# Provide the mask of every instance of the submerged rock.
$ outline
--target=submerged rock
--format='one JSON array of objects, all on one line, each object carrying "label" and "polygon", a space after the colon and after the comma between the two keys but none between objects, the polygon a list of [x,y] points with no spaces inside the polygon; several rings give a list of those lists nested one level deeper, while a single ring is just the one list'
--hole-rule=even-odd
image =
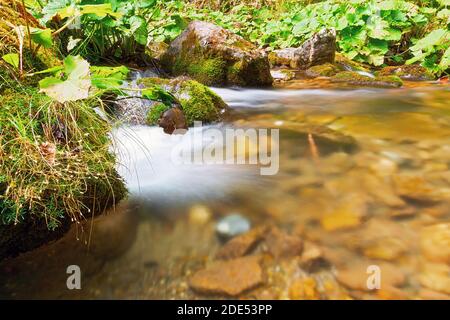
[{"label": "submerged rock", "polygon": [[253,44],[233,33],[211,23],[200,21],[193,21],[187,26],[186,30],[173,41],[167,50],[161,57],[161,63],[166,70],[174,75],[188,75],[200,82],[207,85],[216,85],[261,86],[271,85],[273,80],[270,74],[269,62],[264,51],[260,50]]},{"label": "submerged rock", "polygon": [[275,70],[271,70],[271,74],[274,80],[277,81],[288,81],[294,79],[296,75],[294,70],[286,69],[279,69]]},{"label": "submerged rock", "polygon": [[[158,85],[173,94],[179,101],[188,126],[192,125],[196,121],[201,121],[207,123],[220,120],[229,107],[226,104],[220,97],[207,87],[196,81],[185,77],[179,77],[174,79],[150,78],[143,78],[139,80],[139,84],[149,87],[154,85]],[[152,106],[147,112],[147,124],[152,125],[158,124],[158,121],[165,112],[168,111],[169,107],[159,104]]]},{"label": "submerged rock", "polygon": [[335,65],[343,70],[348,71],[363,71],[367,72],[370,70],[364,66],[363,65],[348,58],[342,54],[337,52],[335,55]]},{"label": "submerged rock", "polygon": [[286,65],[296,69],[306,69],[312,66],[327,63],[334,63],[336,46],[336,33],[334,29],[323,29],[304,42],[299,48],[287,48],[273,51],[269,56],[270,61],[272,65]]},{"label": "submerged rock", "polygon": [[225,261],[220,261],[214,263],[205,269],[199,271],[190,278],[189,284],[192,289],[201,293],[208,294],[220,294],[234,297],[261,284],[263,281],[263,272],[260,263],[260,257],[256,256],[251,256]]},{"label": "submerged rock", "polygon": [[175,132],[183,132],[179,130],[187,130],[188,128],[186,118],[180,106],[175,106],[163,112],[157,122],[159,126],[163,128],[164,132],[168,134],[171,134]]},{"label": "submerged rock", "polygon": [[388,76],[393,75],[397,76],[402,79],[406,80],[415,81],[420,81],[433,80],[434,76],[425,68],[419,65],[404,65],[400,66],[389,66],[384,68],[377,72],[377,76]]},{"label": "submerged rock", "polygon": [[264,234],[267,229],[266,227],[260,227],[254,229],[235,237],[230,240],[221,248],[219,250],[215,256],[219,259],[228,259],[241,257],[251,252],[258,244],[263,238]]},{"label": "submerged rock", "polygon": [[397,88],[402,86],[403,84],[402,80],[399,77],[391,75],[392,76],[382,76],[372,77],[361,74],[355,71],[344,71],[338,73],[331,78],[331,81],[337,83],[344,83],[355,86],[381,87],[384,88]]},{"label": "submerged rock", "polygon": [[424,228],[421,234],[420,246],[422,254],[426,257],[427,260],[435,262],[442,263],[450,264],[450,223],[441,223]]},{"label": "submerged rock", "polygon": [[217,223],[216,230],[219,236],[225,238],[225,239],[234,237],[238,235],[250,231],[250,223],[247,219],[242,216],[238,214],[233,214],[227,216],[223,218]]},{"label": "submerged rock", "polygon": [[284,258],[289,257],[300,256],[303,250],[303,242],[300,237],[288,234],[279,229],[274,227],[270,229],[268,233],[265,236],[265,241],[268,248],[269,253],[276,258]]},{"label": "submerged rock", "polygon": [[330,63],[325,64],[313,66],[309,68],[305,71],[306,76],[311,77],[313,78],[322,76],[327,77],[333,76],[334,75],[341,71],[338,67]]},{"label": "submerged rock", "polygon": [[[371,266],[374,262],[366,262],[353,263],[345,268],[338,268],[337,279],[339,283],[351,289],[363,291],[371,291],[367,284],[369,274],[367,271],[369,266]],[[378,263],[377,266],[379,267],[381,274],[381,288],[394,287],[401,287],[406,281],[406,276],[400,268],[388,263]]]}]

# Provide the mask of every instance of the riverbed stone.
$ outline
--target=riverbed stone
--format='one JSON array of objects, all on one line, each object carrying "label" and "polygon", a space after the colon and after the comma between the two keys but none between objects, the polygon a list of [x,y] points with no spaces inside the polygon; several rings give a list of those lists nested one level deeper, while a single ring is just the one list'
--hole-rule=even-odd
[{"label": "riverbed stone", "polygon": [[395,188],[397,192],[400,196],[405,198],[417,201],[426,202],[432,202],[439,201],[441,198],[439,191],[430,184],[422,175],[413,173],[403,173],[401,174],[397,174],[393,176],[393,180]]},{"label": "riverbed stone", "polygon": [[401,287],[406,281],[406,277],[403,271],[399,267],[386,263],[375,263],[367,261],[368,262],[359,262],[353,263],[343,268],[338,268],[337,277],[338,282],[351,289],[363,291],[368,291],[370,290],[367,285],[368,274],[366,269],[371,265],[375,265],[379,266],[381,273],[381,288],[388,287]]},{"label": "riverbed stone", "polygon": [[419,275],[419,280],[422,285],[427,288],[446,294],[450,294],[450,276],[449,278],[450,271],[450,267],[448,264],[440,263],[424,263],[421,267],[421,271]]},{"label": "riverbed stone", "polygon": [[385,67],[378,72],[377,71],[377,76],[385,76],[394,75],[399,77],[402,79],[412,81],[420,81],[433,80],[434,76],[425,68],[419,65],[413,65],[391,66]]},{"label": "riverbed stone", "polygon": [[333,76],[339,72],[341,71],[338,67],[330,63],[325,64],[313,66],[309,68],[305,71],[305,75],[312,78],[319,77],[328,77]]},{"label": "riverbed stone", "polygon": [[269,62],[266,53],[247,40],[221,27],[211,23],[202,21],[192,21],[187,27],[170,45],[166,51],[161,57],[161,64],[171,75],[188,75],[206,85],[216,85],[223,86],[227,85],[250,86],[270,86],[273,81],[270,71]]},{"label": "riverbed stone", "polygon": [[369,77],[369,76],[359,73],[355,71],[343,71],[338,73],[331,77],[331,81],[335,83],[342,83],[347,84],[353,86],[366,86],[370,87],[393,88],[397,88],[402,86],[403,84],[402,80],[398,77],[394,75],[386,76]]},{"label": "riverbed stone", "polygon": [[288,48],[276,50],[269,54],[269,58],[272,65],[286,65],[292,68],[305,70],[312,66],[327,63],[333,63],[335,58],[336,44],[336,31],[333,29],[322,29],[307,40],[298,48]]},{"label": "riverbed stone", "polygon": [[[186,77],[179,77],[172,79],[168,79],[153,77],[139,79],[138,83],[144,87],[161,86],[164,90],[168,91],[178,99],[181,104],[181,108],[189,126],[193,125],[194,121],[200,121],[207,123],[218,121],[224,117],[228,110],[228,106],[219,96],[206,86],[196,81]],[[155,104],[147,109],[147,124],[152,125],[157,124],[157,120],[161,118],[162,114],[170,108],[162,104]]]},{"label": "riverbed stone", "polygon": [[219,221],[216,226],[216,231],[219,236],[225,239],[229,239],[238,235],[245,233],[249,231],[251,226],[249,220],[239,214],[231,214],[226,216]]},{"label": "riverbed stone", "polygon": [[321,217],[320,222],[323,228],[327,231],[332,231],[344,229],[354,228],[358,226],[362,223],[362,218],[366,215],[367,207],[366,199],[365,199],[358,194],[356,194],[346,197],[346,200],[339,203],[334,206],[329,212],[325,212]]},{"label": "riverbed stone", "polygon": [[450,223],[441,223],[430,226],[424,228],[421,233],[420,243],[421,253],[425,256],[427,260],[440,263],[445,263],[450,264]]},{"label": "riverbed stone", "polygon": [[229,259],[241,257],[251,252],[258,244],[262,240],[267,229],[267,227],[263,226],[254,229],[230,239],[226,244],[219,249],[216,255],[216,258],[221,259]]},{"label": "riverbed stone", "polygon": [[300,278],[293,281],[289,288],[289,298],[292,300],[315,300],[320,299],[320,292],[318,291],[318,287],[317,283],[315,279],[311,277],[307,277],[303,278]]},{"label": "riverbed stone", "polygon": [[264,279],[263,275],[263,271],[260,264],[261,257],[257,256],[250,256],[229,260],[215,262],[206,268],[195,273],[189,280],[189,286],[194,290],[200,293],[207,294],[219,294],[234,297],[263,283]]},{"label": "riverbed stone", "polygon": [[294,235],[290,235],[278,228],[272,226],[269,230],[265,236],[265,242],[267,246],[269,253],[277,259],[291,257],[300,256],[303,250],[303,243],[302,239],[298,236]]}]

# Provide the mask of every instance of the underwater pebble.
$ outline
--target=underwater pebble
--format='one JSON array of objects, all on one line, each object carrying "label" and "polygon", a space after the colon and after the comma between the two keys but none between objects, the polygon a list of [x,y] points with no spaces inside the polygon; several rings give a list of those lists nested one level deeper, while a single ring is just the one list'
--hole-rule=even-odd
[{"label": "underwater pebble", "polygon": [[250,230],[250,224],[249,220],[242,216],[238,214],[232,214],[223,218],[217,223],[216,227],[216,231],[219,236],[226,238],[231,238],[246,232]]},{"label": "underwater pebble", "polygon": [[250,256],[224,261],[219,261],[214,263],[208,267],[195,273],[189,280],[189,286],[194,290],[201,293],[210,294],[221,294],[231,296],[236,296],[244,292],[257,286],[263,282],[263,271],[260,265],[260,257],[256,256]]},{"label": "underwater pebble", "polygon": [[189,220],[192,224],[196,224],[201,225],[206,224],[211,218],[212,214],[209,208],[203,205],[198,204],[193,206],[189,209]]}]

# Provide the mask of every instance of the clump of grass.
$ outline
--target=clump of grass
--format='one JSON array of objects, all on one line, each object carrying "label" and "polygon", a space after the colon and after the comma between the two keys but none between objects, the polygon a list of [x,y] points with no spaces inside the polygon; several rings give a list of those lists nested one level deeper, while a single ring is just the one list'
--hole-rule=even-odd
[{"label": "clump of grass", "polygon": [[38,92],[35,88],[23,86],[4,90],[0,98],[0,172],[0,217],[3,224],[20,223],[29,214],[45,219],[50,230],[56,228],[63,217],[67,215],[75,222],[81,220],[86,213],[95,213],[114,203],[124,195],[125,189],[115,170],[115,160],[109,149],[111,144],[108,135],[111,126],[96,114],[92,107],[100,105],[99,100],[91,99],[61,104]]}]

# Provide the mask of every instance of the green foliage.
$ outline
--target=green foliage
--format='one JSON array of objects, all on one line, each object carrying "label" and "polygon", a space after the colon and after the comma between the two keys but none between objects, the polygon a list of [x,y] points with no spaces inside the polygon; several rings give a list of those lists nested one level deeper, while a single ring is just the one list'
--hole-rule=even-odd
[{"label": "green foliage", "polygon": [[107,122],[100,119],[93,109],[98,103],[96,99],[67,102],[62,105],[31,87],[21,86],[4,90],[0,96],[0,166],[0,221],[7,224],[20,222],[29,214],[46,219],[49,228],[55,228],[64,214],[75,220],[82,220],[82,214],[94,209],[90,202],[96,188],[96,202],[105,205],[105,199],[112,197],[120,198],[124,195],[123,183],[118,179],[114,169],[115,159],[109,152],[110,142],[107,135],[111,129]]},{"label": "green foliage", "polygon": [[[148,36],[148,25],[146,17],[151,13],[151,9],[157,1],[153,0],[140,1],[136,0],[132,1],[118,0],[113,1],[109,0],[99,0],[95,1],[89,0],[50,0],[42,10],[40,17],[42,22],[51,25],[53,17],[57,17],[70,27],[64,30],[67,37],[72,36],[72,39],[82,39],[75,47],[71,47],[73,54],[81,54],[86,58],[95,61],[100,59],[123,58],[136,52],[138,47],[146,45]],[[63,46],[62,50],[63,52],[67,49]]]},{"label": "green foliage", "polygon": [[171,107],[167,105],[162,103],[157,103],[150,109],[147,115],[147,123],[150,125],[156,125],[161,115]]},{"label": "green foliage", "polygon": [[92,85],[99,89],[108,90],[110,91],[115,89],[119,90],[123,83],[123,82],[127,77],[129,73],[129,69],[124,66],[111,67],[99,66],[91,66],[90,68]]},{"label": "green foliage", "polygon": [[274,49],[298,46],[315,33],[325,27],[336,29],[338,50],[352,60],[377,66],[387,63],[404,63],[409,57],[414,56],[415,60],[436,74],[444,72],[448,67],[448,58],[440,62],[441,57],[448,57],[448,52],[443,56],[449,46],[449,41],[436,45],[424,50],[425,54],[414,51],[416,42],[432,28],[444,30],[448,39],[449,10],[445,1],[421,1],[420,5],[405,0],[355,0],[351,1],[329,0],[306,5],[302,2],[290,2],[281,10],[274,11],[267,7],[237,5],[227,12],[211,10],[205,7],[199,9],[184,1],[174,0],[157,3],[152,17],[159,17],[152,22],[149,29],[150,40],[170,42],[182,31],[185,21],[197,19],[210,21],[230,30],[263,47]]},{"label": "green foliage", "polygon": [[10,54],[3,55],[2,58],[3,60],[12,66],[16,69],[18,69],[19,65],[19,55],[16,53],[8,53]]},{"label": "green foliage", "polygon": [[69,101],[74,101],[87,98],[89,94],[89,90],[91,86],[91,80],[90,76],[89,63],[79,56],[69,56],[64,59],[64,68],[60,71],[58,76],[53,76],[47,77],[39,81],[40,92],[43,92],[55,100],[61,103]]},{"label": "green foliage", "polygon": [[[450,39],[450,32],[443,29],[437,29],[432,31],[423,38],[417,41],[410,49],[414,57],[407,61],[407,64],[411,64],[419,61],[423,61],[422,65],[434,73],[438,73],[439,74],[445,71],[449,67],[450,53],[450,49],[449,45]],[[438,62],[442,52],[443,53],[439,63]]]},{"label": "green foliage", "polygon": [[43,46],[45,48],[51,48],[53,45],[52,33],[51,29],[46,28],[46,29],[35,28],[31,28],[30,33],[31,31],[31,39],[36,43]]}]

